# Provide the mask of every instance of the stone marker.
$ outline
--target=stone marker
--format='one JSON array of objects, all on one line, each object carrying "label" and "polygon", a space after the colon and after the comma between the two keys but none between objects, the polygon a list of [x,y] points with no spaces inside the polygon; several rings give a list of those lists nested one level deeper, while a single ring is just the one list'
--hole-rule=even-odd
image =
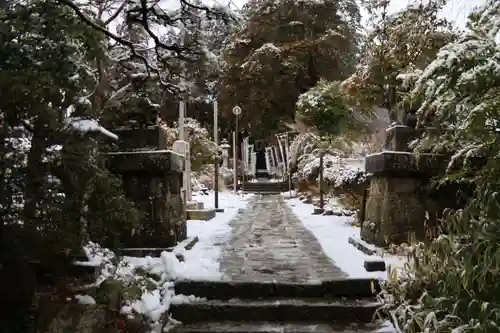
[{"label": "stone marker", "polygon": [[167,149],[166,132],[159,124],[149,124],[139,127],[125,124],[112,130],[120,136],[118,151],[101,154],[108,169],[122,177],[125,195],[130,199],[143,214],[143,219],[140,226],[133,235],[127,233],[121,234],[121,241],[125,248],[149,248],[154,247],[163,248],[172,246],[186,238],[186,223],[184,205],[181,195],[182,174],[184,169],[184,157]]},{"label": "stone marker", "polygon": [[228,168],[229,168],[229,151],[231,147],[228,143],[226,139],[223,139],[221,144],[220,147],[222,150],[223,167]]},{"label": "stone marker", "polygon": [[185,168],[183,174],[183,184],[184,198],[185,202],[191,202],[192,198],[191,174],[190,155],[190,146],[188,142],[183,140],[176,140],[172,146],[172,150],[178,153],[183,156],[184,156],[185,160]]},{"label": "stone marker", "polygon": [[425,237],[424,223],[426,208],[422,189],[427,183],[432,171],[438,169],[437,164],[440,160],[438,155],[428,154],[421,154],[418,159],[409,151],[408,142],[415,137],[415,130],[409,126],[398,125],[387,129],[387,141],[389,150],[367,156],[365,160],[365,171],[372,174],[365,209],[365,216],[361,228],[361,236],[364,241],[380,246],[385,246],[389,244],[399,244],[409,241],[410,237],[414,237],[418,240]]}]

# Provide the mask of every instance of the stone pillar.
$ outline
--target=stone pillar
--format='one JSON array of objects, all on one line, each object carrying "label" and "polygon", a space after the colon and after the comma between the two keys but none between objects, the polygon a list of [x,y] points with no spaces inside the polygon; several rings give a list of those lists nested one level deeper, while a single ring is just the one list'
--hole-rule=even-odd
[{"label": "stone pillar", "polygon": [[185,206],[181,196],[182,179],[184,168],[184,159],[182,155],[166,149],[166,133],[160,125],[136,128],[124,126],[119,128],[115,128],[114,132],[119,133],[120,141],[117,151],[101,154],[108,169],[122,178],[125,194],[136,206],[142,214],[143,218],[141,224],[134,234],[121,234],[121,242],[125,248],[165,248],[175,245],[186,238],[186,219]]},{"label": "stone pillar", "polygon": [[183,178],[183,183],[185,187],[186,195],[186,202],[188,202],[192,201],[192,192],[191,171],[191,164],[190,149],[190,145],[187,141],[185,147],[185,155],[184,153],[185,160]]},{"label": "stone pillar", "polygon": [[256,152],[252,152],[251,165],[252,174],[255,178],[256,172],[256,167],[257,157]]},{"label": "stone pillar", "polygon": [[367,156],[365,160],[365,171],[372,174],[365,210],[365,218],[362,222],[361,237],[366,241],[381,246],[392,244],[398,244],[409,241],[411,237],[422,239],[425,235],[424,227],[425,213],[425,199],[422,195],[422,187],[426,185],[426,178],[422,169],[418,167],[415,158],[412,153],[408,151],[408,142],[415,137],[415,130],[409,126],[396,125],[387,130],[387,151]]},{"label": "stone pillar", "polygon": [[365,211],[365,219],[362,224],[361,237],[366,241],[381,246],[406,242],[413,236],[418,239],[422,239],[425,234],[424,229],[425,211],[426,211],[421,189],[425,184],[425,179],[416,169],[413,155],[408,152],[383,152],[367,156],[365,168],[367,172],[372,173]]},{"label": "stone pillar", "polygon": [[221,144],[220,147],[222,150],[223,167],[228,168],[229,166],[229,151],[231,147],[228,143],[226,139],[223,139]]},{"label": "stone pillar", "polygon": [[178,140],[173,143],[172,149],[176,152],[184,156],[185,160],[185,168],[183,174],[183,189],[185,197],[185,202],[190,202],[192,199],[191,171],[190,151],[190,147],[188,141]]}]

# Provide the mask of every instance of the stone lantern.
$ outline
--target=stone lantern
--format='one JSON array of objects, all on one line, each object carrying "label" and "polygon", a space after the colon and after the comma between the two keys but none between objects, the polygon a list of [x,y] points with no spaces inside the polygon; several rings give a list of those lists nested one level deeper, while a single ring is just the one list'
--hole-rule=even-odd
[{"label": "stone lantern", "polygon": [[101,154],[108,169],[122,178],[125,194],[143,214],[143,219],[139,228],[133,235],[122,235],[121,243],[128,249],[147,248],[165,248],[173,246],[186,238],[186,219],[185,206],[181,194],[182,178],[185,165],[184,156],[167,149],[167,136],[165,130],[157,121],[135,121],[127,119],[113,130],[119,137],[118,146],[111,152]]},{"label": "stone lantern", "polygon": [[223,162],[223,166],[226,168],[230,167],[229,166],[229,151],[231,147],[228,143],[226,139],[224,138],[220,146],[221,150],[222,150],[221,155]]},{"label": "stone lantern", "polygon": [[409,142],[416,137],[415,120],[413,116],[408,116],[404,125],[394,125],[386,130],[386,150],[379,153],[368,155],[365,159],[365,171],[372,174],[365,208],[364,219],[361,224],[361,237],[367,242],[381,246],[406,242],[412,237],[423,239],[425,235],[424,222],[427,209],[425,195],[423,190],[432,174],[438,169],[441,159],[438,155],[430,154],[420,154],[418,160],[409,147]]}]

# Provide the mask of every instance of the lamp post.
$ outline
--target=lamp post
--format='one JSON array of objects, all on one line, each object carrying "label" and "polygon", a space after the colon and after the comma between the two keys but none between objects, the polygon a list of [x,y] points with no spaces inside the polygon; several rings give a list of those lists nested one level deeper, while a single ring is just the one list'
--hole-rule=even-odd
[{"label": "lamp post", "polygon": [[238,180],[238,156],[239,152],[238,148],[239,144],[238,139],[238,130],[239,132],[238,125],[239,116],[242,112],[242,109],[238,106],[234,106],[236,107],[233,107],[232,111],[235,116],[235,143],[233,163],[234,173],[234,188],[235,192],[237,190]]},{"label": "lamp post", "polygon": [[216,148],[216,153],[214,163],[214,204],[216,211],[219,209],[219,188],[218,190],[219,184],[219,146],[218,123],[218,102],[216,99],[213,104],[213,109],[214,131],[214,141]]}]

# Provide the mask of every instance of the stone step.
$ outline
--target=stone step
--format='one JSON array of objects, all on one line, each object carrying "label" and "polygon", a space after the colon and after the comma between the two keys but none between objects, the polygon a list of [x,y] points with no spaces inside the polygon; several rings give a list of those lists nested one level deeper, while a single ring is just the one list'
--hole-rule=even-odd
[{"label": "stone step", "polygon": [[198,209],[200,210],[194,209],[188,209],[187,211],[186,209],[187,215],[187,219],[190,220],[197,220],[208,221],[216,217],[216,209]]},{"label": "stone step", "polygon": [[243,183],[244,188],[245,187],[277,187],[281,188],[284,187],[288,187],[288,183],[286,182],[247,182]]},{"label": "stone step", "polygon": [[349,300],[291,299],[245,300],[234,299],[230,300],[211,300],[202,299],[195,301],[177,304],[173,302],[170,307],[171,317],[184,324],[226,320],[237,321],[254,321],[320,323],[345,323],[360,322],[367,323],[373,320],[380,303],[370,300]]},{"label": "stone step", "polygon": [[243,192],[244,193],[250,193],[266,195],[272,195],[279,194],[285,191],[277,190],[248,190],[244,189]]},{"label": "stone step", "polygon": [[265,322],[238,322],[227,321],[223,322],[214,322],[190,324],[173,328],[170,332],[177,333],[395,333],[394,328],[386,324],[381,323],[357,324],[345,325],[318,323],[320,324],[302,323],[287,323]]},{"label": "stone step", "polygon": [[[247,182],[242,184],[238,184],[237,189],[245,192],[256,193],[262,193],[277,194],[283,192],[289,191],[288,182]],[[227,186],[229,189],[233,189],[233,185],[231,184]]]},{"label": "stone step", "polygon": [[279,194],[283,192],[287,192],[288,190],[288,188],[272,187],[245,187],[241,188],[242,191],[250,193],[256,193],[275,194]]},{"label": "stone step", "polygon": [[251,191],[254,192],[274,192],[279,193],[283,192],[288,191],[288,188],[274,187],[242,187],[241,190],[249,192]]},{"label": "stone step", "polygon": [[266,179],[270,178],[270,176],[268,172],[263,170],[257,170],[255,176],[257,178],[266,178]]},{"label": "stone step", "polygon": [[380,291],[380,286],[378,280],[366,279],[356,279],[351,278],[347,279],[327,280],[316,283],[293,283],[271,282],[247,282],[225,281],[193,281],[183,280],[175,282],[175,288],[176,294],[190,295],[194,295],[198,297],[212,299],[229,299],[236,298],[240,299],[275,298],[323,298],[327,297],[334,298],[367,298],[372,297]]}]

